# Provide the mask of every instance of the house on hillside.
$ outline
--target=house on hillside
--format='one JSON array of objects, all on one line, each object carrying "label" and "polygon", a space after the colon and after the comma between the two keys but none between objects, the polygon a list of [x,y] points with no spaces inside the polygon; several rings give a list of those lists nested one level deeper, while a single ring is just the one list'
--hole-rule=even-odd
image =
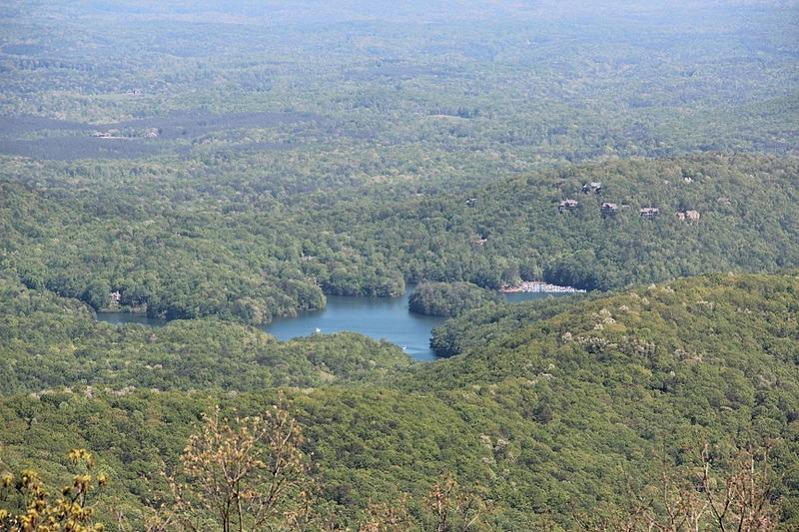
[{"label": "house on hillside", "polygon": [[639,210],[640,217],[644,219],[652,219],[656,218],[659,214],[659,208],[651,207],[646,207]]},{"label": "house on hillside", "polygon": [[681,221],[686,221],[691,222],[698,221],[701,217],[700,213],[695,210],[687,210],[683,212],[677,212],[676,214],[677,218]]},{"label": "house on hillside", "polygon": [[619,212],[619,206],[615,203],[605,202],[601,204],[601,213],[603,217],[608,217],[613,216]]},{"label": "house on hillside", "polygon": [[582,192],[587,194],[590,193],[601,194],[602,188],[602,182],[590,182],[582,185]]},{"label": "house on hillside", "polygon": [[575,209],[579,207],[579,202],[575,200],[571,199],[567,199],[560,202],[558,209],[561,213]]}]

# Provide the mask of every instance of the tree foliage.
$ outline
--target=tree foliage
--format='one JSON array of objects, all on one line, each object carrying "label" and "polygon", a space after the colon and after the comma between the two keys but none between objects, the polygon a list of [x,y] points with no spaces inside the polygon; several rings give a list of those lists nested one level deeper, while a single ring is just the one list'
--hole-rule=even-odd
[{"label": "tree foliage", "polygon": [[[628,516],[633,495],[660,492],[664,462],[691,486],[700,483],[702,443],[708,442],[714,491],[722,497],[730,474],[740,469],[733,449],[751,442],[759,471],[759,441],[774,441],[769,457],[769,494],[781,527],[793,527],[798,515],[795,476],[799,453],[795,437],[799,415],[799,376],[796,370],[797,278],[790,275],[711,275],[609,294],[545,300],[474,310],[452,321],[460,355],[436,362],[365,373],[355,381],[284,388],[285,408],[303,428],[302,452],[312,460],[313,506],[335,523],[355,529],[384,515],[387,522],[401,522],[401,513],[392,510],[401,499],[412,521],[429,530],[435,521],[428,496],[443,471],[450,472],[462,488],[490,505],[490,511],[480,511],[480,527],[487,529],[575,529],[581,515],[601,514],[603,508]],[[127,387],[123,372],[109,389],[76,386],[0,397],[0,438],[5,444],[4,461],[15,470],[36,466],[45,478],[58,478],[63,468],[49,459],[76,447],[90,448],[117,480],[105,489],[116,510],[131,524],[144,522],[148,507],[159,507],[171,490],[157,471],[180,471],[180,457],[203,414],[218,405],[235,433],[235,418],[261,416],[279,400],[277,390],[242,380],[223,391],[182,389],[180,385],[158,391]],[[115,513],[100,507],[97,514],[107,523],[117,522]],[[54,350],[38,358],[40,366],[62,355]],[[62,318],[47,318],[54,332]],[[673,481],[676,497],[684,484]],[[666,515],[658,505],[657,519]]]},{"label": "tree foliage", "polygon": [[37,471],[30,469],[25,469],[16,473],[8,469],[4,463],[0,460],[0,527],[11,532],[99,532],[105,529],[104,525],[95,522],[95,512],[92,501],[97,498],[97,491],[107,485],[108,479],[106,473],[94,473],[95,460],[92,454],[84,449],[71,449],[67,457],[74,470],[74,476],[71,484],[64,486],[58,495],[54,496]]},{"label": "tree foliage", "polygon": [[205,415],[202,424],[190,437],[180,458],[179,479],[169,478],[173,499],[166,503],[153,528],[168,530],[173,527],[189,530],[204,530],[211,527],[228,532],[234,531],[294,528],[307,520],[309,492],[312,486],[308,473],[308,463],[300,448],[303,442],[301,430],[296,421],[285,411],[276,407],[261,416],[239,418],[229,421],[223,418],[218,407],[215,411]]},{"label": "tree foliage", "polygon": [[470,283],[422,283],[415,288],[409,299],[409,310],[414,313],[436,316],[450,317],[457,316],[470,309],[483,306],[489,303],[498,303],[502,301],[501,297],[497,294]]}]

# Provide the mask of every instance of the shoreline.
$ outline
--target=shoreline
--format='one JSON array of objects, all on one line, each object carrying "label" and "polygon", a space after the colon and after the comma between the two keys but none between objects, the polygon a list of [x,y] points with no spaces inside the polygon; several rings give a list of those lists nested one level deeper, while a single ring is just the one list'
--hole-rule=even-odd
[{"label": "shoreline", "polygon": [[525,281],[517,285],[511,286],[504,286],[498,290],[502,293],[585,293],[586,291],[582,289],[578,289],[570,286],[563,286],[551,284],[541,281]]}]

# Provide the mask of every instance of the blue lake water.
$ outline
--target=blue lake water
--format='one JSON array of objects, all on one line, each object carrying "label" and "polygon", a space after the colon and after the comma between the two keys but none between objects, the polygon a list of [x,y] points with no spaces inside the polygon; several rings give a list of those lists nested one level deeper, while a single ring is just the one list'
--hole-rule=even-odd
[{"label": "blue lake water", "polygon": [[279,339],[284,340],[310,335],[316,332],[329,333],[344,331],[352,331],[377,339],[384,339],[398,345],[415,358],[422,360],[433,360],[435,357],[429,346],[431,329],[443,322],[443,318],[419,315],[408,312],[408,292],[402,298],[375,298],[328,296],[326,306],[323,310],[303,313],[295,318],[279,318],[266,326],[265,330]]},{"label": "blue lake water", "polygon": [[[443,322],[445,318],[422,316],[408,311],[409,290],[402,298],[375,298],[328,296],[325,309],[318,311],[302,313],[294,318],[277,318],[263,329],[281,340],[286,340],[318,333],[327,334],[344,331],[352,331],[377,339],[384,339],[399,346],[407,353],[416,359],[428,361],[436,358],[429,344],[432,329]],[[137,323],[158,327],[166,324],[164,320],[151,319],[144,316],[121,313],[97,313],[98,320],[116,324]],[[508,302],[516,302],[547,297],[552,294],[536,293],[515,293],[503,295]]]}]

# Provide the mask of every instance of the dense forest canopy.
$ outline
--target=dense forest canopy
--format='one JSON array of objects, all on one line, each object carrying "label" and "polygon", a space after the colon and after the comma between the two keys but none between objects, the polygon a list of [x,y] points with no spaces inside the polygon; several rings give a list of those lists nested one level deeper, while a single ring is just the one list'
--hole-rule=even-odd
[{"label": "dense forest canopy", "polygon": [[[114,176],[80,175],[66,182],[19,179],[0,185],[0,215],[5,249],[0,262],[31,288],[42,288],[85,301],[96,309],[121,307],[171,319],[211,316],[253,324],[267,323],[274,317],[323,307],[326,294],[400,296],[407,281],[467,281],[489,289],[534,279],[591,290],[604,290],[715,271],[774,271],[799,265],[799,158],[784,156],[707,154],[663,159],[639,159],[570,165],[521,177],[506,178],[465,192],[400,194],[395,187],[376,187],[367,195],[352,196],[346,191],[305,194],[284,202],[254,189],[255,180],[218,183],[215,176],[160,174],[156,164],[135,172],[123,165]],[[601,194],[582,192],[582,186],[591,182],[602,182]],[[640,209],[659,208],[655,219],[643,219]],[[567,198],[577,202],[576,208],[560,211],[559,204]],[[118,291],[119,302],[110,299]]]},{"label": "dense forest canopy", "polygon": [[[343,378],[324,385],[314,378],[320,358],[332,366],[333,354],[347,349],[340,337],[287,344],[279,360],[294,361],[286,369],[313,387],[286,389],[289,408],[302,424],[308,441],[304,450],[314,456],[324,499],[352,518],[371,501],[425,493],[443,468],[452,470],[464,482],[479,487],[495,507],[485,524],[498,530],[545,527],[573,529],[581,512],[602,512],[625,506],[626,482],[643,485],[657,475],[660,459],[672,464],[692,464],[705,441],[725,449],[740,443],[774,442],[773,463],[781,479],[774,494],[784,500],[782,520],[796,523],[797,423],[799,419],[799,375],[797,371],[799,278],[794,274],[768,276],[718,274],[597,297],[543,301],[493,307],[458,318],[464,323],[485,321],[480,329],[463,332],[463,354],[442,362],[410,364],[386,355],[373,374],[362,373],[356,358],[329,370]],[[158,360],[167,341],[201,346],[210,336],[225,340],[232,358],[235,346],[250,340],[254,332],[234,326],[223,336],[208,327],[159,329],[157,341],[120,341],[103,325],[83,325],[100,329],[68,353],[57,338],[48,347],[45,331],[77,326],[79,303],[50,304],[59,299],[17,288],[3,291],[3,306],[38,305],[20,324],[35,332],[33,339],[17,338],[10,342],[44,369],[36,382],[19,384],[0,400],[0,431],[5,463],[40,467],[52,478],[60,478],[65,464],[55,459],[74,447],[91,448],[113,480],[107,497],[134,522],[159,488],[159,459],[174,464],[197,417],[220,402],[226,410],[255,415],[276,399],[271,367],[252,357],[238,359],[236,373],[249,377],[223,384],[232,394],[209,389],[184,392],[184,379],[142,382],[144,371],[119,372],[111,382],[103,371],[90,371],[96,361],[108,356],[109,345],[125,345],[127,353],[113,356],[112,360]],[[47,369],[70,361],[87,373],[66,390],[60,384],[34,394],[21,393],[43,385]],[[196,380],[219,369],[219,362],[208,356],[189,355],[195,368],[184,378]],[[14,379],[15,370],[5,369],[2,380]],[[134,338],[146,332],[136,328],[124,333]]]},{"label": "dense forest canopy", "polygon": [[[188,2],[16,2],[5,7],[0,58],[3,67],[0,130],[2,209],[4,269],[14,269],[26,284],[84,300],[97,309],[109,307],[108,294],[120,292],[122,307],[168,318],[218,317],[254,324],[324,306],[324,294],[397,296],[408,281],[466,281],[490,288],[534,277],[590,289],[605,289],[717,270],[761,270],[798,264],[793,248],[796,135],[796,10],[780,2],[591,3],[569,2],[432,4],[352,2],[324,6],[318,3]],[[584,180],[607,181],[606,202],[629,205],[620,222],[599,221],[594,203],[583,205],[575,220],[553,217],[551,203],[573,199]],[[664,219],[642,228],[629,221],[638,208],[661,207]],[[680,228],[672,217],[689,209],[705,216],[698,225]],[[723,154],[686,159],[684,153],[711,151]],[[656,249],[648,249],[650,231],[659,232]],[[732,157],[730,151],[772,154]]]},{"label": "dense forest canopy", "polygon": [[[200,530],[220,524],[195,492],[190,512],[177,492],[202,486],[202,444],[211,427],[247,446],[246,427],[268,427],[264,439],[286,434],[291,496],[317,509],[312,519],[294,506],[279,507],[281,528],[356,530],[644,530],[677,511],[700,528],[715,529],[725,520],[708,509],[719,486],[748,485],[747,499],[763,503],[742,528],[791,530],[799,525],[799,136],[799,8],[793,0],[466,1],[268,0],[10,0],[0,10],[0,528],[23,529],[20,519],[99,521],[112,530],[184,530],[188,514]],[[412,311],[454,317],[433,331],[431,345],[444,360],[416,363],[398,346],[349,333],[317,335],[281,342],[257,328],[276,319],[324,309],[328,296],[397,297],[413,284]],[[510,305],[495,290],[540,281],[587,290],[587,294]],[[169,320],[162,328],[98,323],[97,311],[131,312]]]},{"label": "dense forest canopy", "polygon": [[453,317],[461,314],[471,309],[502,301],[501,297],[497,294],[473,284],[460,282],[461,283],[423,283],[417,286],[409,298],[409,310],[415,313],[434,316]]},{"label": "dense forest canopy", "polygon": [[[376,342],[355,334],[317,335],[296,341],[280,342],[259,330],[211,319],[176,321],[156,330],[143,326],[118,327],[96,321],[90,308],[76,301],[61,299],[46,291],[29,290],[20,284],[0,279],[0,292],[4,301],[0,311],[1,393],[35,392],[56,387],[80,385],[118,389],[130,386],[161,389],[256,389],[267,386],[317,386],[324,383],[355,380],[367,374],[371,377],[390,368],[410,365],[410,359],[396,346],[383,342]],[[40,362],[30,365],[32,357]]]}]

